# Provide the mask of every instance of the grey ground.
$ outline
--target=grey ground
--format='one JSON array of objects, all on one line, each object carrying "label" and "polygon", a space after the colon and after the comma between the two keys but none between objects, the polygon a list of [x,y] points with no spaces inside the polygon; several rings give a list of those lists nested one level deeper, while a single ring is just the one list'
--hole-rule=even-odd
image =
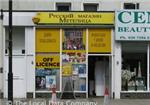
[{"label": "grey ground", "polygon": [[[62,100],[58,99],[56,100],[60,102],[60,103],[56,105],[104,105],[103,102],[104,104],[104,99],[102,98],[90,98],[88,99],[83,99],[67,100]],[[109,99],[110,103],[109,105],[150,105],[150,99],[114,99],[116,100],[111,99],[110,101]],[[15,103],[14,105],[50,105],[49,103],[50,99],[15,99],[15,101],[14,99]],[[6,102],[8,101],[5,99],[0,99],[0,105],[9,105]],[[90,102],[91,102],[91,104],[87,103]],[[17,102],[19,103],[16,103]]]}]

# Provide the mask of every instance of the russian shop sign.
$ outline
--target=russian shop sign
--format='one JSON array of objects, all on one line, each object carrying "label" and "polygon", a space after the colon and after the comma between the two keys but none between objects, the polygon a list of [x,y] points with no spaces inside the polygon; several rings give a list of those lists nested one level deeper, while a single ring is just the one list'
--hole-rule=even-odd
[{"label": "russian shop sign", "polygon": [[118,40],[127,41],[127,40],[134,41],[150,41],[150,11],[116,11],[115,26],[115,32],[116,38],[114,39]]},{"label": "russian shop sign", "polygon": [[112,12],[40,12],[34,17],[33,18],[34,23],[39,24],[47,24],[54,25],[52,24],[67,25],[113,25],[114,23],[114,13]]}]

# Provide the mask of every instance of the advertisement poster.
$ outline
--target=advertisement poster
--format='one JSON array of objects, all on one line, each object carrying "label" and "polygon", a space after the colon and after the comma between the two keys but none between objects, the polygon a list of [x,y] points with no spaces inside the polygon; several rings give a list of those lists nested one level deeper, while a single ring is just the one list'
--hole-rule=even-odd
[{"label": "advertisement poster", "polygon": [[57,74],[57,70],[60,70],[58,69],[36,69],[36,76],[41,76],[52,75],[56,75]]},{"label": "advertisement poster", "polygon": [[71,76],[72,74],[72,64],[64,64],[62,68],[62,75],[65,76]]},{"label": "advertisement poster", "polygon": [[64,30],[62,40],[63,38],[63,50],[85,50],[86,40],[86,38],[85,31],[81,29],[75,29],[73,30],[69,29],[67,30],[68,29]]},{"label": "advertisement poster", "polygon": [[60,68],[60,56],[56,54],[46,55],[42,54],[44,55],[36,55],[36,68],[42,69],[46,68],[50,69],[48,68]]},{"label": "advertisement poster", "polygon": [[[57,80],[57,83],[59,83],[59,77],[58,76],[61,74],[59,72],[61,71],[58,69],[36,69],[36,73],[35,71],[36,75],[35,73],[36,77],[36,90],[45,90],[50,89],[50,86],[53,85],[57,86],[58,87],[57,85],[59,84],[57,84],[56,83]],[[56,81],[56,76],[58,77],[57,79]]]},{"label": "advertisement poster", "polygon": [[88,40],[89,45],[88,46],[88,52],[91,53],[111,53],[111,30],[109,29],[89,29],[89,36],[88,38],[89,42]]},{"label": "advertisement poster", "polygon": [[78,52],[69,52],[65,53],[65,51],[62,55],[62,62],[65,63],[85,63],[86,61],[86,53]]},{"label": "advertisement poster", "polygon": [[45,76],[36,76],[36,89],[45,89],[46,87],[46,80]]},{"label": "advertisement poster", "polygon": [[49,75],[51,76],[46,76],[46,88],[51,88],[55,85],[56,87],[56,76],[54,75]]},{"label": "advertisement poster", "polygon": [[43,29],[36,29],[36,52],[60,52],[60,30],[58,29],[49,29],[51,28],[47,29],[45,28]]},{"label": "advertisement poster", "polygon": [[84,64],[73,64],[73,75],[78,75],[80,77],[86,77],[86,65]]}]

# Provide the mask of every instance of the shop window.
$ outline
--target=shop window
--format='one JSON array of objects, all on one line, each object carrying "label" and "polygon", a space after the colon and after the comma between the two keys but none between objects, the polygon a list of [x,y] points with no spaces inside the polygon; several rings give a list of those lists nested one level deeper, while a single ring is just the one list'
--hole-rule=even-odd
[{"label": "shop window", "polygon": [[71,3],[56,3],[56,7],[57,11],[63,11],[61,12],[71,11]]},{"label": "shop window", "polygon": [[98,4],[84,4],[84,11],[97,11],[98,7]]},{"label": "shop window", "polygon": [[123,43],[122,46],[122,76],[121,74],[122,78],[122,91],[146,91],[147,89],[147,59],[148,59],[147,56],[147,44],[141,43]]},{"label": "shop window", "polygon": [[139,3],[124,3],[124,9],[139,9]]},{"label": "shop window", "polygon": [[36,80],[35,82],[36,84],[36,91],[50,91],[51,88],[55,86],[56,86],[56,90],[59,91],[60,89],[60,45],[60,30],[58,29],[39,28],[38,28],[36,30],[36,64],[35,76]]},{"label": "shop window", "polygon": [[[13,27],[12,39],[13,47],[13,54],[17,55],[20,54],[18,55],[22,54],[25,54],[25,28],[23,27]],[[6,38],[5,45],[5,54],[8,54],[8,47],[9,41],[8,43],[9,35],[8,31],[9,33],[8,28],[9,27],[6,27],[5,31],[6,33],[6,35],[5,40]]]},{"label": "shop window", "polygon": [[[86,58],[86,51],[85,47],[86,43],[86,37],[85,30],[83,29],[66,29],[63,31],[62,42],[62,51],[63,49],[62,58],[62,85],[63,89],[67,89],[63,91],[72,91],[70,90],[77,91],[86,91]],[[71,86],[73,83],[73,85],[72,89],[68,88],[65,87],[69,85],[69,82]],[[67,78],[70,78],[71,76],[72,80],[71,81]]]}]

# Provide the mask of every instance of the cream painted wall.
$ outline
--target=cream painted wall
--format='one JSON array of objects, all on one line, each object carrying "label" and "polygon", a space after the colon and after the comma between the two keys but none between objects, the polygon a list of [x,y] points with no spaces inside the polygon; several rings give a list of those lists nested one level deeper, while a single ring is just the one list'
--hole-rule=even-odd
[{"label": "cream painted wall", "polygon": [[[0,69],[3,70],[3,42],[2,44],[3,40],[3,33],[2,20],[0,18]],[[3,73],[0,72],[0,95],[3,90]]]},{"label": "cream painted wall", "polygon": [[[129,2],[140,3],[140,8],[143,9],[150,9],[150,6],[146,4],[149,4],[150,2],[149,0],[43,0],[45,1],[41,0],[13,0],[13,9],[16,10],[56,10],[55,5],[57,3],[71,3],[72,5],[72,10],[76,11],[83,10],[83,3],[95,3],[99,4],[99,10],[104,11],[113,11],[117,9],[121,9],[121,5],[123,5],[120,3]],[[8,0],[0,0],[0,10],[1,8],[3,9],[8,10]]]}]

